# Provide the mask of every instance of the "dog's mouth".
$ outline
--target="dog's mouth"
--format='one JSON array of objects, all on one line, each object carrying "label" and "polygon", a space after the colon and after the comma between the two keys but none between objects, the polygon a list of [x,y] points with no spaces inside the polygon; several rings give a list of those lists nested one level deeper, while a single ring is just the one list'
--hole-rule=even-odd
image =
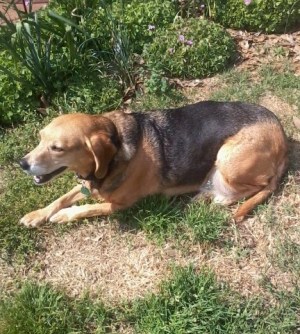
[{"label": "dog's mouth", "polygon": [[36,175],[33,177],[35,184],[40,185],[45,183],[49,181],[56,176],[60,174],[65,170],[68,168],[66,167],[61,167],[56,170],[48,174],[40,175]]}]

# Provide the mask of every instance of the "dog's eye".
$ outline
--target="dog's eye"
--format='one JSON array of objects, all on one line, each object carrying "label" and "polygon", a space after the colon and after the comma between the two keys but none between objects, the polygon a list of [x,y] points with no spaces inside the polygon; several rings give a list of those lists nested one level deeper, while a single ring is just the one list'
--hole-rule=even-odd
[{"label": "dog's eye", "polygon": [[51,145],[50,148],[52,151],[58,152],[62,152],[64,150],[62,148],[55,145]]}]

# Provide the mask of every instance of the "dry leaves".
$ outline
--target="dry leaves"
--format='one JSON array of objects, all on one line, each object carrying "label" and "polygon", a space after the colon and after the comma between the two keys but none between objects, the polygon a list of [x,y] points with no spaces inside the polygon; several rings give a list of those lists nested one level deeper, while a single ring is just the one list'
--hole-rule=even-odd
[{"label": "dry leaves", "polygon": [[242,62],[240,66],[242,68],[246,68],[251,69],[261,64],[280,63],[283,67],[282,60],[286,57],[291,60],[294,67],[295,73],[296,75],[300,75],[300,31],[289,34],[278,35],[274,34],[267,35],[260,33],[254,33],[243,31],[238,31],[229,29],[228,31],[237,43]]}]

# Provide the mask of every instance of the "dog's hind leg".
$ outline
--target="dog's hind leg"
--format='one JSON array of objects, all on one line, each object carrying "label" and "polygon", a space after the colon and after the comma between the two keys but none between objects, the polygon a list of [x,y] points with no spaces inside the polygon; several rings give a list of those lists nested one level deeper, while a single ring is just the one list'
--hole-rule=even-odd
[{"label": "dog's hind leg", "polygon": [[279,182],[287,167],[287,143],[282,131],[278,126],[271,124],[263,124],[244,129],[235,136],[229,139],[221,148],[218,153],[216,163],[216,171],[212,176],[214,200],[222,204],[229,205],[245,198],[248,198],[240,207],[234,215],[235,221],[241,221],[256,206],[264,201],[277,187]]},{"label": "dog's hind leg", "polygon": [[277,189],[280,179],[282,176],[286,168],[286,161],[283,161],[281,165],[279,166],[278,171],[271,179],[267,185],[267,186],[262,189],[253,196],[247,199],[238,209],[234,215],[234,219],[237,223],[238,222],[242,221],[247,214],[249,212],[253,210],[253,208],[260,204],[265,200]]}]

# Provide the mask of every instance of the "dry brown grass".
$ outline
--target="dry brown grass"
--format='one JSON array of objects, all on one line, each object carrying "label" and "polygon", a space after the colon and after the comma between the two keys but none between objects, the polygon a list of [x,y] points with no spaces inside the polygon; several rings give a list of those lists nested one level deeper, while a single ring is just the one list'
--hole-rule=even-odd
[{"label": "dry brown grass", "polygon": [[83,225],[62,236],[53,234],[47,238],[46,251],[36,257],[36,268],[29,271],[27,277],[48,282],[57,287],[64,288],[71,296],[77,296],[87,292],[92,296],[100,296],[110,302],[117,302],[121,300],[130,300],[156,290],[158,284],[162,279],[167,277],[173,264],[181,264],[185,261],[180,252],[169,244],[159,247],[153,242],[149,241],[142,232],[122,231],[117,224],[110,224],[104,221],[99,224]]}]

